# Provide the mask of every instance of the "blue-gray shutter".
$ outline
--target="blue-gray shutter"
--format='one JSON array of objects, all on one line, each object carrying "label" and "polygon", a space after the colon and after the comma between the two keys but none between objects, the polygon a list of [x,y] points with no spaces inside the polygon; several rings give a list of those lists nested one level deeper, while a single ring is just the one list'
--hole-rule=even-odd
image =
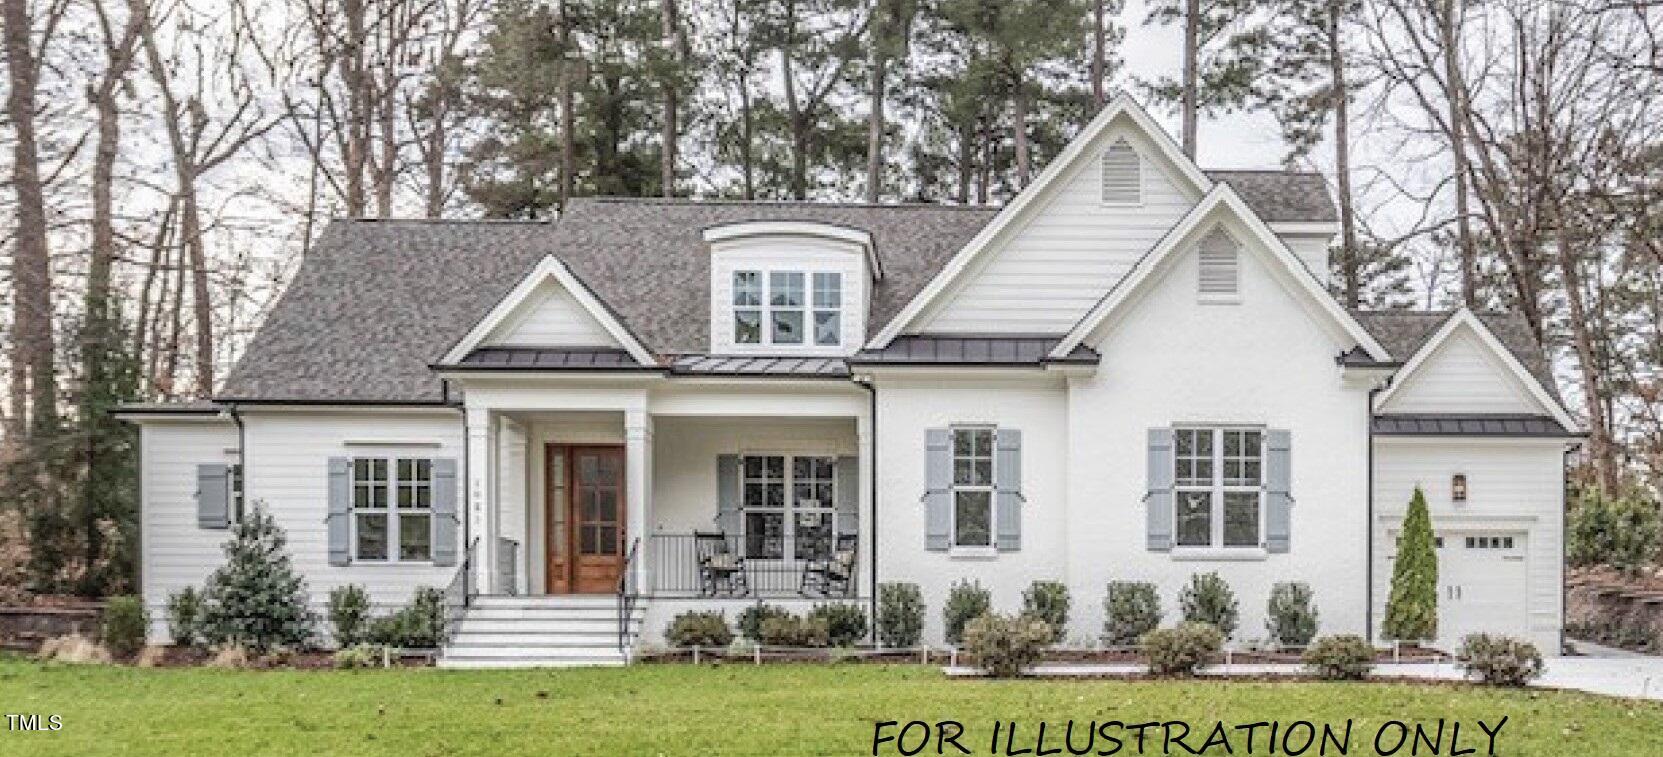
[{"label": "blue-gray shutter", "polygon": [[210,529],[226,529],[229,525],[229,466],[225,464],[198,464],[197,469],[197,488],[195,492],[199,527]]},{"label": "blue-gray shutter", "polygon": [[1266,551],[1274,553],[1287,553],[1291,544],[1291,508],[1293,500],[1291,493],[1291,435],[1288,430],[1267,430],[1265,435],[1264,464],[1266,487]]},{"label": "blue-gray shutter", "polygon": [[951,448],[951,430],[944,428],[926,429],[925,480],[926,490],[923,497],[926,511],[925,524],[926,549],[930,551],[947,551],[950,541],[950,487],[952,479]]},{"label": "blue-gray shutter", "polygon": [[1021,431],[1013,429],[999,428],[995,431],[995,474],[996,496],[995,508],[996,548],[1000,551],[1019,551],[1021,544],[1021,528],[1023,496],[1021,490],[1021,462],[1022,452]]},{"label": "blue-gray shutter", "polygon": [[1174,465],[1174,431],[1169,428],[1153,428],[1148,430],[1147,457],[1147,491],[1145,496],[1146,516],[1146,539],[1148,551],[1170,551],[1173,545]]},{"label": "blue-gray shutter", "polygon": [[327,527],[328,561],[330,565],[340,566],[349,564],[351,555],[350,544],[350,514],[352,494],[351,487],[351,460],[343,457],[333,457],[328,460],[328,506]]},{"label": "blue-gray shutter", "polygon": [[836,463],[836,511],[837,533],[841,535],[857,535],[859,520],[859,464],[857,456],[838,456]]},{"label": "blue-gray shutter", "polygon": [[451,566],[456,564],[458,548],[457,536],[459,523],[458,504],[457,460],[453,458],[437,458],[432,460],[433,511],[432,520],[432,560],[436,566]]},{"label": "blue-gray shutter", "polygon": [[718,510],[716,521],[719,530],[731,535],[737,535],[740,530],[739,515],[740,509],[740,480],[739,459],[737,455],[727,454],[717,456],[717,502]]}]

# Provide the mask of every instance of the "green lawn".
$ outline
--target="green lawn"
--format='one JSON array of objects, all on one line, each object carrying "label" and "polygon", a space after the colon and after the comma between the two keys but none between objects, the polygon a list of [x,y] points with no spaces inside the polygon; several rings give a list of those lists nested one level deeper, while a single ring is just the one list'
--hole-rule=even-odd
[{"label": "green lawn", "polygon": [[[1371,739],[1385,720],[1461,719],[1463,745],[1485,755],[1487,742],[1475,723],[1510,718],[1497,739],[1497,755],[1657,755],[1663,752],[1663,706],[1566,693],[1397,684],[1313,684],[1224,682],[1008,681],[950,681],[934,668],[858,666],[640,666],[624,669],[490,672],[419,670],[336,672],[262,672],[41,665],[12,659],[0,662],[0,712],[62,716],[58,733],[10,733],[0,721],[0,755],[237,755],[377,754],[402,755],[870,754],[875,720],[959,720],[967,726],[961,742],[976,754],[993,754],[988,743],[994,721],[1020,721],[1019,749],[1042,720],[1052,724],[1047,744],[1061,746],[1055,727],[1068,721],[1185,721],[1196,724],[1307,720],[1339,724],[1354,719],[1351,754],[1375,754]],[[1144,754],[1164,754],[1157,729]],[[1119,754],[1139,754],[1130,742]],[[1234,754],[1247,754],[1239,739]]]}]

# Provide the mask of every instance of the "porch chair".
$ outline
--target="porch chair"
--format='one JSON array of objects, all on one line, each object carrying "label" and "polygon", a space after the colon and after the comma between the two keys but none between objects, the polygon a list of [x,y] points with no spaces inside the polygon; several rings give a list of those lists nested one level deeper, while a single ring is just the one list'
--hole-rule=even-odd
[{"label": "porch chair", "polygon": [[848,596],[853,586],[853,577],[856,563],[857,535],[847,534],[837,536],[834,550],[828,555],[819,559],[809,561],[805,564],[800,582],[799,593],[807,597],[812,591],[823,597],[838,596]]},{"label": "porch chair", "polygon": [[730,549],[730,543],[726,534],[721,532],[694,532],[701,595],[716,596],[720,590],[731,596],[742,596],[749,593],[747,577],[743,560]]}]

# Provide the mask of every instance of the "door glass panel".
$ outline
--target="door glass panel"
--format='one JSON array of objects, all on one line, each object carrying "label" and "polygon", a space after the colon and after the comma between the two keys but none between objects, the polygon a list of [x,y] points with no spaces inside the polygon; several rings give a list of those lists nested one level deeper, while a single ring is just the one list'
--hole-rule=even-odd
[{"label": "door glass panel", "polygon": [[550,450],[549,455],[549,490],[546,494],[547,498],[547,532],[546,537],[549,556],[560,557],[566,553],[567,538],[567,497],[565,459],[564,450]]}]

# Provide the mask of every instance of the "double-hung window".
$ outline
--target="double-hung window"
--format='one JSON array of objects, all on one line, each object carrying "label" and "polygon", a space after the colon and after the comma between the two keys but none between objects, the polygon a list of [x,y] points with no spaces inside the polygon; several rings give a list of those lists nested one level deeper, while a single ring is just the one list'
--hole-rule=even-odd
[{"label": "double-hung window", "polygon": [[741,483],[745,553],[750,558],[777,559],[793,556],[797,559],[822,559],[831,553],[834,538],[836,458],[831,456],[805,455],[747,455],[741,459]]},{"label": "double-hung window", "polygon": [[353,548],[356,560],[424,562],[432,559],[432,524],[433,472],[431,459],[361,457],[352,459]]},{"label": "double-hung window", "polygon": [[952,431],[952,460],[953,478],[951,494],[952,546],[973,548],[993,546],[994,455],[995,428],[990,427],[954,427]]},{"label": "double-hung window", "polygon": [[1175,505],[1174,509],[1176,545],[1180,547],[1257,547],[1262,545],[1263,481],[1263,432],[1257,429],[1192,427],[1175,429]]},{"label": "double-hung window", "polygon": [[784,270],[765,271],[740,270],[733,273],[732,300],[735,344],[749,344],[838,346],[841,342],[842,276],[840,272]]}]

